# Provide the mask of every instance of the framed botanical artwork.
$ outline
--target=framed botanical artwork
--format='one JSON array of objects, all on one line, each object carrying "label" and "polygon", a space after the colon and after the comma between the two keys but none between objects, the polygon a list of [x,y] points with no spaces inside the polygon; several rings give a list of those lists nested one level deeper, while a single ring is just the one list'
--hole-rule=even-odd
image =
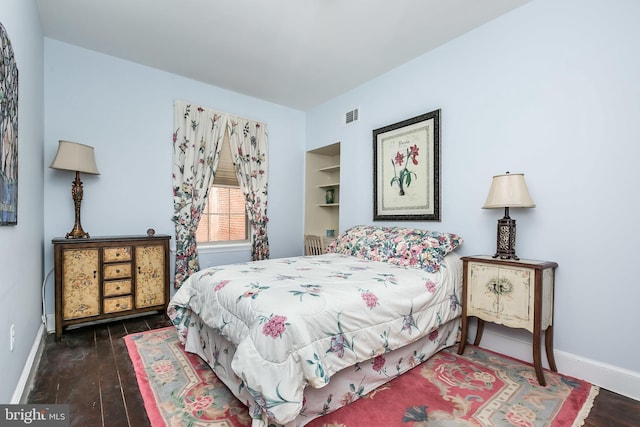
[{"label": "framed botanical artwork", "polygon": [[440,221],[440,109],[374,130],[373,135],[374,210],[373,220],[403,220]]},{"label": "framed botanical artwork", "polygon": [[0,183],[0,225],[17,225],[18,172],[18,72],[13,50],[4,26],[0,25],[0,54],[3,58],[0,62]]}]

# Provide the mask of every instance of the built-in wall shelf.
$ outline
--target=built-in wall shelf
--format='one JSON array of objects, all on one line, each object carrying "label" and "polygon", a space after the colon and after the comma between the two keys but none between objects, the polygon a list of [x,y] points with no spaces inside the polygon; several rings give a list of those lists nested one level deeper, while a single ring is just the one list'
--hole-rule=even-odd
[{"label": "built-in wall shelf", "polygon": [[[336,236],[339,231],[340,183],[340,142],[308,151],[305,158],[305,216],[304,235],[320,235],[326,244],[330,243],[334,238],[327,236],[327,232],[331,230]],[[327,190],[334,189],[333,196],[334,203],[326,203]]]},{"label": "built-in wall shelf", "polygon": [[323,172],[334,172],[340,169],[340,165],[333,165],[327,167],[319,168],[318,171]]}]

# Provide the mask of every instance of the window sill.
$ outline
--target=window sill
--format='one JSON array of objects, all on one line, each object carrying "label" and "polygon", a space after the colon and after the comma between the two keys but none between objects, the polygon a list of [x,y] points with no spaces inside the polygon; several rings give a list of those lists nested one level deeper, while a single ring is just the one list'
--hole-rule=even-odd
[{"label": "window sill", "polygon": [[198,253],[203,254],[209,253],[230,252],[251,251],[251,242],[243,242],[241,243],[224,243],[216,244],[212,243],[204,244],[198,244]]}]

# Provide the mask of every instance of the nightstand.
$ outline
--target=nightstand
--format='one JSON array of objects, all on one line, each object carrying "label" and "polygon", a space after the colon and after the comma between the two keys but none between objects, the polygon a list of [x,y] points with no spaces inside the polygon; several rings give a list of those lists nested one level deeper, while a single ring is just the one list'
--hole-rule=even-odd
[{"label": "nightstand", "polygon": [[545,344],[547,359],[551,370],[557,372],[553,351],[553,311],[554,277],[557,263],[546,261],[520,260],[506,260],[494,258],[490,256],[463,257],[462,335],[457,354],[463,354],[466,345],[469,317],[477,317],[478,323],[474,345],[478,346],[482,337],[485,321],[503,325],[513,328],[524,328],[533,334],[533,360],[538,381],[542,386],[546,385],[541,364],[541,331],[545,330]]}]

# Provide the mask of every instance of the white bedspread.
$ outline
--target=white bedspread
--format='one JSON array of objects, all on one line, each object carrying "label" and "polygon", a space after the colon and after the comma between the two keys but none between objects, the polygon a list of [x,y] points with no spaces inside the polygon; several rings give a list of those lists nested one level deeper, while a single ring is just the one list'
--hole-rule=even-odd
[{"label": "white bedspread", "polygon": [[302,407],[303,391],[306,386],[320,388],[328,383],[331,375],[347,367],[411,343],[461,314],[459,302],[462,269],[458,254],[452,253],[445,258],[439,271],[435,273],[337,254],[267,260],[206,269],[191,276],[176,293],[169,305],[169,312],[190,310],[238,347],[231,365],[233,370],[243,380],[248,390],[269,418],[283,425],[297,417]]}]

